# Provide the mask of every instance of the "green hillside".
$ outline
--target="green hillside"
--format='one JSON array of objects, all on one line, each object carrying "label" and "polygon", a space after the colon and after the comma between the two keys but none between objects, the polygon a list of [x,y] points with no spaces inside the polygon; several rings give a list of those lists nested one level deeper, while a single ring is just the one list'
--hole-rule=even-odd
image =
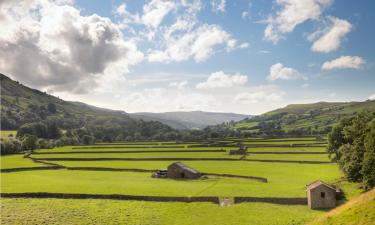
[{"label": "green hillside", "polygon": [[374,224],[375,218],[375,189],[372,190],[357,197],[353,199],[341,206],[319,217],[310,223],[309,225],[364,225],[370,225]]},{"label": "green hillside", "polygon": [[277,132],[281,130],[286,133],[302,134],[323,133],[327,133],[335,123],[336,124],[341,118],[346,117],[365,110],[375,112],[375,100],[362,102],[321,102],[309,104],[293,104],[280,109],[274,110],[259,116],[250,119],[246,119],[229,126],[234,129],[245,132],[254,133],[261,131]]},{"label": "green hillside", "polygon": [[152,121],[148,122],[132,118],[128,114],[123,111],[118,111],[100,108],[79,102],[69,102],[35,89],[30,88],[0,73],[1,89],[1,130],[17,130],[23,125],[33,123],[55,123],[61,130],[78,129],[85,129],[98,140],[104,140],[111,141],[117,138],[123,139],[127,138],[134,139],[150,138],[156,134],[172,131],[170,127],[159,122]]}]

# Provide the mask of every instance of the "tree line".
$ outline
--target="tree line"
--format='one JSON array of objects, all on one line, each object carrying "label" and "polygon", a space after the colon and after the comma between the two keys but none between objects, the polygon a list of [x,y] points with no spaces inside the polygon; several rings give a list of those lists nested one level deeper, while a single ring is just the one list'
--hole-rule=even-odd
[{"label": "tree line", "polygon": [[363,188],[367,190],[375,186],[375,113],[363,112],[352,117],[344,118],[336,125],[332,129],[328,136],[328,146],[327,150],[332,161],[337,162],[340,168],[348,180],[354,182],[363,182]]}]

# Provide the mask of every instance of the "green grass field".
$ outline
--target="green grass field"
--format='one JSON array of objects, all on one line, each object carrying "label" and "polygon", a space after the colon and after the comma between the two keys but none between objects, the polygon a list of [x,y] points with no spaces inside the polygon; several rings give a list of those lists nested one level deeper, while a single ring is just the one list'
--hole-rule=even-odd
[{"label": "green grass field", "polygon": [[18,155],[13,155],[1,156],[1,169],[17,168],[34,167],[46,166],[46,165],[35,163],[32,160],[25,158],[24,159],[22,154],[16,154]]},{"label": "green grass field", "polygon": [[13,135],[13,137],[16,137],[17,133],[17,131],[15,130],[0,130],[0,137],[2,137],[4,139],[8,139],[9,134],[10,135]]},{"label": "green grass field", "polygon": [[[1,193],[43,192],[95,194],[114,194],[160,196],[207,196],[230,197],[240,196],[263,197],[283,197],[290,198],[306,196],[305,185],[317,179],[332,183],[338,183],[343,189],[349,199],[359,194],[358,186],[341,180],[342,175],[336,164],[318,164],[261,162],[241,161],[239,155],[230,155],[226,152],[166,152],[172,150],[224,150],[237,149],[233,147],[195,147],[183,145],[170,148],[159,148],[151,146],[174,146],[176,143],[156,143],[134,142],[132,143],[116,143],[117,145],[103,143],[92,146],[70,146],[35,151],[44,153],[63,152],[67,154],[32,154],[33,158],[48,158],[48,163],[55,163],[68,168],[64,169],[24,171],[1,173]],[[240,203],[225,208],[212,203],[145,202],[139,201],[94,200],[30,199],[2,198],[1,220],[5,224],[22,224],[21,217],[26,217],[28,224],[63,224],[96,224],[234,224],[239,225],[243,224],[276,225],[280,224],[301,225],[324,213],[324,211],[311,210],[306,206],[279,205],[266,203]],[[144,169],[151,170],[164,169],[174,161],[170,160],[156,161],[123,161],[119,160],[109,161],[80,161],[80,158],[218,158],[237,159],[233,161],[206,161],[202,160],[182,162],[204,173],[226,174],[263,177],[268,179],[268,184],[249,179],[208,176],[204,179],[190,180],[155,179],[151,177],[151,172],[136,172],[69,170],[69,167],[90,167],[128,169]],[[270,147],[251,147],[246,159],[271,160],[319,161],[328,162],[327,154],[272,154],[272,152],[325,152],[325,147]],[[46,166],[40,163],[35,163],[21,155],[1,156],[1,169]],[[312,138],[291,139],[261,140],[246,140],[249,144],[262,143],[315,143]],[[147,151],[143,153],[108,153],[108,151]],[[78,161],[59,161],[52,158],[74,158]],[[270,154],[251,154],[251,152],[267,152]],[[162,152],[146,152],[148,151],[164,151]],[[97,153],[87,153],[93,150]]]}]

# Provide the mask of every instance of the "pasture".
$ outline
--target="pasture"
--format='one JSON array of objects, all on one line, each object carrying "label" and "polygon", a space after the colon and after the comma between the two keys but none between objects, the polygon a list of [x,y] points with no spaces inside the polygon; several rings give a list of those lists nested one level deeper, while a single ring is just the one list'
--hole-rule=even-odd
[{"label": "pasture", "polygon": [[[323,143],[318,143],[312,138],[291,138],[287,139],[249,139],[243,140],[231,139],[201,143],[152,142],[100,143],[90,146],[70,146],[34,151],[28,159],[21,155],[1,156],[1,193],[9,194],[26,193],[42,193],[143,196],[159,197],[215,197],[222,198],[251,197],[272,199],[273,198],[284,198],[289,199],[306,197],[305,185],[317,179],[339,185],[350,199],[358,194],[358,187],[340,179],[342,175],[336,164],[330,163]],[[22,215],[30,219],[30,224],[58,224],[58,221],[66,221],[66,224],[75,224],[78,220],[82,224],[197,224],[257,224],[261,225],[278,224],[304,224],[325,211],[309,210],[308,205],[283,205],[266,202],[245,202],[223,207],[211,202],[195,202],[191,203],[103,199],[9,198],[2,198],[2,220],[9,224],[18,224]],[[195,180],[163,179],[151,178],[152,171],[165,168],[177,160],[207,175]],[[240,142],[250,146],[246,156],[229,154],[230,150],[237,149]],[[229,175],[267,178],[266,184],[257,180],[238,177],[226,177],[221,174]],[[28,170],[11,170],[24,167]],[[33,170],[37,167],[46,167],[44,169]],[[307,146],[297,146],[293,144],[304,144]]]}]

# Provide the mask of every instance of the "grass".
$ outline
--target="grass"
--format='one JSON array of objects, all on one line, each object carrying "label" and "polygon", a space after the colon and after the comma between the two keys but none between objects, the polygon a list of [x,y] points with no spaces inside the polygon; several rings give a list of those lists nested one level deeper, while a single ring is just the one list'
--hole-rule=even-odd
[{"label": "grass", "polygon": [[90,153],[68,154],[51,154],[33,155],[34,158],[228,158],[237,159],[241,157],[238,155],[230,155],[225,152],[189,152],[183,153],[177,152],[164,152],[160,153],[105,153]]},{"label": "grass", "polygon": [[353,199],[341,206],[323,215],[312,221],[309,225],[355,225],[373,225],[375,220],[375,189],[372,190]]},{"label": "grass", "polygon": [[248,147],[247,149],[249,153],[254,152],[326,152],[326,148],[324,147]]},{"label": "grass", "polygon": [[1,169],[17,168],[32,167],[37,167],[46,166],[46,165],[35,163],[29,159],[25,158],[23,158],[23,155],[19,154],[15,155],[0,156],[1,164]]},{"label": "grass", "polygon": [[[342,175],[336,164],[312,164],[233,161],[181,161],[203,173],[214,173],[264,177],[268,179],[268,183],[245,179],[210,176],[206,179],[190,180],[154,179],[149,172],[133,172],[58,170],[27,171],[8,173],[1,173],[1,192],[51,192],[74,193],[173,196],[217,196],[221,197],[242,196],[267,197],[306,197],[305,185],[316,179],[338,184],[344,191],[349,199],[359,194],[358,185],[338,180]],[[211,203],[168,203],[104,200],[21,199],[6,199],[1,199],[1,222],[5,224],[23,224],[22,218],[28,218],[27,224],[148,224],[152,225],[163,224],[230,224],[243,225],[247,224],[274,225],[302,225],[325,212],[312,210],[305,206],[292,206],[256,203],[243,203],[223,208]],[[52,149],[37,150],[40,152],[80,152],[73,154],[56,154],[32,155],[41,158],[152,158],[238,158],[241,156],[231,156],[225,152],[167,152],[125,153],[107,153],[107,151],[134,151],[204,150],[237,149],[237,147],[193,147],[185,148],[184,144],[169,148],[158,148],[162,146],[174,146],[174,143],[132,142],[111,144],[105,143],[93,146],[100,148],[75,149],[71,146]],[[159,161],[48,161],[69,167],[91,167],[147,169],[151,170],[164,169],[174,161],[170,160]],[[250,138],[244,140],[251,144],[266,144],[271,145],[266,147],[250,147],[248,152],[325,152],[325,147],[275,147],[271,144],[302,143],[315,143],[315,138],[296,138],[263,140],[259,142]],[[304,160],[311,161],[328,161],[327,154],[249,154],[248,159]],[[20,155],[1,156],[1,168],[11,168],[41,166]],[[85,153],[85,151],[97,151],[102,153]],[[235,139],[226,139],[226,141],[240,141]]]},{"label": "grass", "polygon": [[[327,181],[332,181],[341,175],[335,165],[321,165],[282,163],[278,164],[270,163],[244,162],[226,162],[224,168],[222,162],[212,162],[192,161],[185,163],[203,172],[212,173],[221,173],[267,177],[270,183],[260,183],[255,181],[243,179],[223,178],[212,178],[205,180],[186,181],[163,179],[156,179],[150,178],[151,173],[125,172],[81,171],[57,170],[59,171],[30,171],[2,174],[2,181],[1,187],[3,192],[58,192],[81,193],[97,193],[104,194],[115,193],[141,195],[188,196],[204,195],[221,196],[234,196],[238,195],[247,196],[272,197],[305,197],[305,185],[313,180],[320,179]],[[134,168],[135,162],[128,162],[134,165],[124,164],[123,168]],[[166,168],[169,162],[161,163],[159,168]],[[105,166],[108,167],[114,167],[111,161]],[[138,167],[143,167],[143,162],[138,162]],[[86,165],[80,162],[79,166]]]},{"label": "grass", "polygon": [[8,139],[8,136],[12,134],[14,138],[15,136],[16,138],[17,132],[17,130],[0,130],[0,137],[2,137],[4,139]]},{"label": "grass", "polygon": [[251,154],[246,157],[248,159],[273,160],[287,160],[306,161],[319,161],[328,162],[330,161],[327,154]]},{"label": "grass", "polygon": [[41,149],[36,151],[39,152],[70,152],[74,151],[78,152],[91,151],[98,151],[102,152],[109,151],[158,151],[182,150],[225,150],[238,149],[238,147],[191,147],[187,148],[183,147],[175,148],[152,148],[146,147],[142,148],[142,146],[140,147],[134,148],[134,144],[133,146],[103,146],[106,148],[99,148],[101,147],[97,145],[95,146],[70,146],[60,147],[52,149]]},{"label": "grass", "polygon": [[137,224],[142,225],[194,225],[199,224],[222,225],[244,224],[271,225],[301,225],[316,216],[322,214],[322,212],[309,210],[306,206],[285,206],[261,203],[243,203],[229,207],[220,207],[214,204],[208,203],[163,203],[131,201],[101,200],[72,200],[50,199],[1,199],[2,206],[1,219],[4,224],[12,225],[23,224],[27,221],[27,224],[63,224],[83,224],[105,224],[112,225],[116,224],[133,225]]}]

